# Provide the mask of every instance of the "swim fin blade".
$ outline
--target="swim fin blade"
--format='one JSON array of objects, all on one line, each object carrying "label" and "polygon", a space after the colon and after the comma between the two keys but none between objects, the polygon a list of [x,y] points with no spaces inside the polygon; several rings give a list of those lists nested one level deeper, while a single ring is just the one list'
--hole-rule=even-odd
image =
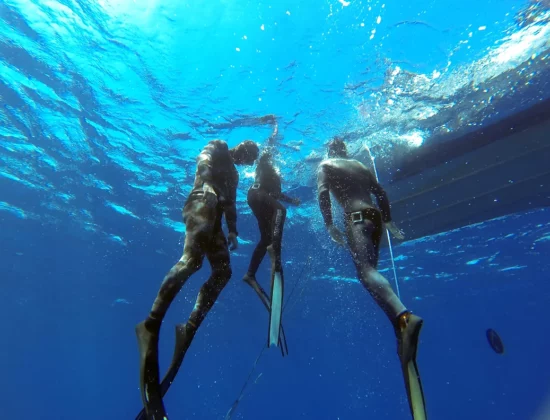
[{"label": "swim fin blade", "polygon": [[421,381],[416,359],[419,336],[423,321],[420,317],[410,314],[407,318],[406,324],[398,334],[398,353],[401,363],[411,413],[414,420],[426,420],[427,418],[424,395]]},{"label": "swim fin blade", "polygon": [[[247,276],[243,280],[254,290],[260,299],[262,303],[268,312],[270,312],[270,307],[271,303],[269,297],[265,291],[253,276]],[[281,350],[282,356],[288,355],[288,347],[285,334],[283,326],[281,322],[281,330],[278,344]]]},{"label": "swim fin blade", "polygon": [[136,327],[136,332],[140,356],[140,384],[144,409],[143,411],[148,413],[147,418],[153,420],[167,418],[160,390],[159,378],[158,353],[158,341],[160,324],[154,325],[150,319],[140,323]]},{"label": "swim fin blade", "polygon": [[[182,363],[187,350],[194,335],[188,332],[184,323],[176,325],[176,335],[175,346],[172,361],[160,385],[160,393],[163,398],[170,387],[176,376]],[[142,409],[140,413],[137,415],[136,420],[148,420],[145,409]]]},{"label": "swim fin blade", "polygon": [[281,327],[283,303],[284,284],[282,272],[275,272],[272,279],[271,298],[268,339],[268,347],[274,346],[278,345]]}]

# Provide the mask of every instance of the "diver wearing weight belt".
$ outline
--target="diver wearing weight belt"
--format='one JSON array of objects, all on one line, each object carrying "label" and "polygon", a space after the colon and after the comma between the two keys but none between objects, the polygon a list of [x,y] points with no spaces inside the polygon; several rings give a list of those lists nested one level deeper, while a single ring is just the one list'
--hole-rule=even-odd
[{"label": "diver wearing weight belt", "polygon": [[[320,163],[317,173],[318,195],[320,209],[326,226],[333,241],[344,247],[346,241],[356,267],[358,278],[390,320],[394,328],[397,339],[398,353],[401,363],[410,407],[414,420],[426,420],[425,405],[421,382],[416,362],[418,339],[423,320],[406,309],[385,278],[376,270],[379,254],[379,248],[384,226],[398,239],[403,239],[403,234],[391,220],[389,201],[385,192],[376,179],[372,172],[359,161],[348,158],[345,142],[336,137],[328,144],[328,158]],[[345,235],[333,224],[331,202],[331,192],[344,211]],[[380,211],[372,204],[371,194],[375,195]]]}]

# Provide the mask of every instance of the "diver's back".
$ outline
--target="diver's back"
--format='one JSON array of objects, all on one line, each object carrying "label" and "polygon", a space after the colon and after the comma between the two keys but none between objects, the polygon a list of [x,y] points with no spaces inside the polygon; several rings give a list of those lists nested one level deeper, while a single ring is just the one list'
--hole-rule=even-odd
[{"label": "diver's back", "polygon": [[348,211],[363,206],[372,204],[370,195],[372,178],[373,177],[369,169],[360,162],[354,159],[347,159],[335,158],[327,162],[329,168],[328,173],[330,181],[331,192],[341,205]]}]

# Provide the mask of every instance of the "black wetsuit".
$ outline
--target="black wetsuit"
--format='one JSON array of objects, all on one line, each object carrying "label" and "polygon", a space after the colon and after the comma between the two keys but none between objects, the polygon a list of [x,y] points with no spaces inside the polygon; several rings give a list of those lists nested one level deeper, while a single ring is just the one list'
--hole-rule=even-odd
[{"label": "black wetsuit", "polygon": [[[193,189],[183,208],[183,219],[186,226],[186,232],[183,255],[166,276],[161,286],[148,318],[136,327],[141,357],[141,368],[140,381],[143,404],[146,409],[137,417],[158,420],[163,420],[166,415],[162,398],[173,381],[196,332],[232,275],[228,245],[221,222],[224,213],[230,233],[237,235],[236,222],[236,192],[239,176],[229,153],[227,144],[219,139],[208,143],[197,158],[197,168]],[[211,275],[201,288],[196,303],[187,323],[178,325],[176,329],[176,344],[172,363],[161,384],[159,384],[158,341],[161,323],[170,305],[187,280],[201,268],[205,255],[212,268]],[[214,189],[217,200],[207,197],[209,188]]]},{"label": "black wetsuit", "polygon": [[[384,189],[380,186],[372,172],[357,160],[341,158],[332,158],[321,162],[317,173],[319,204],[327,228],[339,239],[334,229],[331,208],[331,192],[343,208],[347,243],[361,282],[385,313],[394,326],[398,344],[398,352],[404,377],[411,413],[414,420],[426,420],[426,413],[421,381],[416,362],[418,339],[423,320],[406,309],[403,304],[393,291],[388,281],[376,269],[378,261],[380,240],[384,229],[383,223],[391,223],[390,204]],[[379,209],[373,206],[371,194],[376,197]]]},{"label": "black wetsuit", "polygon": [[[392,321],[404,310],[404,306],[395,294],[386,279],[375,270],[378,263],[380,242],[384,227],[383,223],[391,222],[390,205],[386,193],[370,170],[357,160],[340,158],[331,158],[320,163],[317,174],[319,202],[320,208],[327,228],[333,224],[330,193],[332,193],[343,209],[347,243],[360,279],[364,285]],[[371,197],[372,193],[376,198],[379,209],[374,206]]]},{"label": "black wetsuit", "polygon": [[255,182],[249,190],[247,200],[250,207],[257,220],[261,238],[254,251],[251,259],[247,274],[251,276],[255,275],[266,253],[267,247],[272,244],[276,256],[275,267],[276,271],[281,271],[281,248],[284,222],[286,217],[286,209],[278,200],[289,202],[294,202],[294,200],[281,192],[281,180],[279,175],[273,166],[269,163],[260,163],[256,170]]}]

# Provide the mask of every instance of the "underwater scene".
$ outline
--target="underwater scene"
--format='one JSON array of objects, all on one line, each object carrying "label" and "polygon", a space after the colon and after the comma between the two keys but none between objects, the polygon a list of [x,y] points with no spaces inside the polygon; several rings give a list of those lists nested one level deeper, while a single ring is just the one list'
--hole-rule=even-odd
[{"label": "underwater scene", "polygon": [[0,315],[2,319],[0,418],[33,420],[164,419],[471,420],[550,420],[550,384],[548,306],[550,291],[550,0],[416,0],[254,0],[0,0]]}]

